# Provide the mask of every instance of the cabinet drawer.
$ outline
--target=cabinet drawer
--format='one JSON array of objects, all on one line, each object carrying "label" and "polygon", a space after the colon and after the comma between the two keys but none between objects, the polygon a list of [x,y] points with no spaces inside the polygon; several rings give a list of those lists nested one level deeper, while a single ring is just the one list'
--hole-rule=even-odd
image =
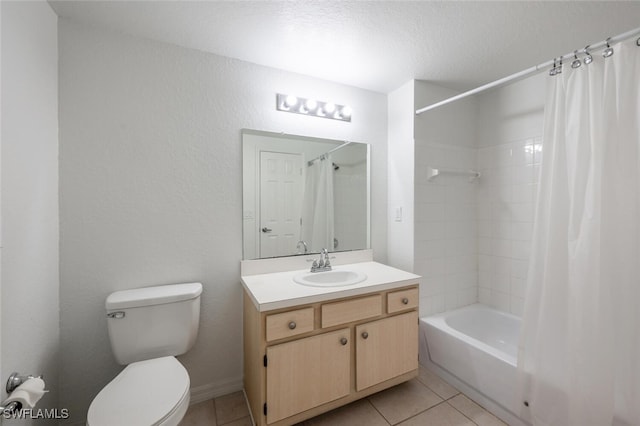
[{"label": "cabinet drawer", "polygon": [[419,292],[418,288],[409,289],[388,293],[387,296],[387,313],[393,313],[401,311],[415,308],[418,306],[419,298]]},{"label": "cabinet drawer", "polygon": [[361,320],[378,316],[382,314],[381,300],[382,301],[381,295],[376,295],[327,304],[322,305],[322,328],[325,328],[337,325]]},{"label": "cabinet drawer", "polygon": [[266,341],[272,341],[312,331],[314,328],[314,311],[312,307],[305,308],[266,316]]}]

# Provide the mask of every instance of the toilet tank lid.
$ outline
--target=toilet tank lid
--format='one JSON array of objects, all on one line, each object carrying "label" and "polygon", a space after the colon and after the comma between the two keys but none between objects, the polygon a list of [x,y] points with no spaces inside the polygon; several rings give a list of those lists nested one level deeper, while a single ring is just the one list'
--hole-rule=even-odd
[{"label": "toilet tank lid", "polygon": [[113,310],[156,305],[188,300],[198,297],[202,292],[202,283],[185,283],[183,284],[176,284],[148,287],[114,292],[107,297],[105,306],[108,311]]}]

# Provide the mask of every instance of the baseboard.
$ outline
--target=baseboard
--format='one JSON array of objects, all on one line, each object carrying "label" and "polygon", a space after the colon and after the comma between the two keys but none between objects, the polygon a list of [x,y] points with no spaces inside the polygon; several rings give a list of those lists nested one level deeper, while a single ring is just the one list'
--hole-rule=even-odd
[{"label": "baseboard", "polygon": [[190,405],[195,404],[234,392],[243,390],[243,381],[241,376],[237,378],[230,378],[192,388],[190,390]]}]

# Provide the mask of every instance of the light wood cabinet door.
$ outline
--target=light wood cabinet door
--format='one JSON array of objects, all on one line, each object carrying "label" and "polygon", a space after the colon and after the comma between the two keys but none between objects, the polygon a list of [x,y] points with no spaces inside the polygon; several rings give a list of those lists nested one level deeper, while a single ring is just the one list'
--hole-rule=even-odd
[{"label": "light wood cabinet door", "polygon": [[414,311],[408,313],[356,326],[356,387],[358,391],[418,368],[418,313]]},{"label": "light wood cabinet door", "polygon": [[271,423],[350,394],[350,369],[351,349],[350,328],[267,347],[267,393],[267,423]]}]

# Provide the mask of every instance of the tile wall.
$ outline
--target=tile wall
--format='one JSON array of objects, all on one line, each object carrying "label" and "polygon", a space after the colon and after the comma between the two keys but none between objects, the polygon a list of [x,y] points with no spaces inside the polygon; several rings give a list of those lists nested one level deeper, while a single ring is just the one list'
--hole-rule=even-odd
[{"label": "tile wall", "polygon": [[463,170],[476,168],[476,149],[472,148],[423,143],[416,139],[415,186],[415,231],[414,272],[423,276],[421,285],[420,315],[423,316],[475,303],[478,296],[477,217],[477,182],[470,182],[466,176],[442,175],[431,180],[427,179],[427,167]]},{"label": "tile wall", "polygon": [[532,233],[542,148],[542,138],[531,138],[503,144],[479,148],[477,152],[477,166],[482,175],[477,187],[478,284],[478,298],[480,302],[517,315],[522,315],[529,257],[531,250]]},{"label": "tile wall", "polygon": [[[423,277],[421,288],[420,316],[428,315],[479,302],[516,315],[522,314],[531,241],[542,150],[542,139],[538,137],[480,148],[455,147],[416,142],[415,246],[414,271]],[[463,171],[473,169],[480,171],[482,177],[473,183],[466,176],[442,175],[430,181],[427,176],[427,167],[452,169]]]}]

